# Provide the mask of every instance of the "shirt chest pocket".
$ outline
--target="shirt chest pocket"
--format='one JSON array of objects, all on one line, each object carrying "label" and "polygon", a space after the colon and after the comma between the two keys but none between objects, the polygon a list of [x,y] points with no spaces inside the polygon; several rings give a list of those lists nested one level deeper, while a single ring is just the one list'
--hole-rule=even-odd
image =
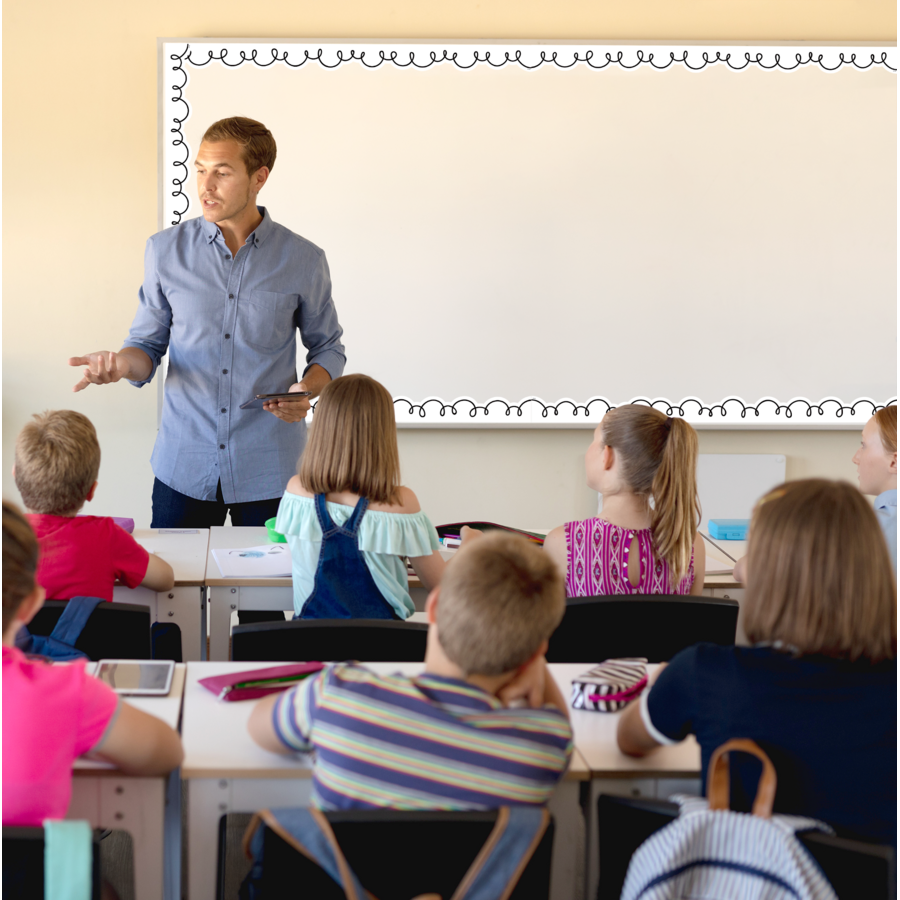
[{"label": "shirt chest pocket", "polygon": [[238,338],[244,343],[256,349],[274,351],[294,342],[294,318],[298,305],[299,295],[257,290],[252,290],[248,302],[241,304],[238,320]]}]

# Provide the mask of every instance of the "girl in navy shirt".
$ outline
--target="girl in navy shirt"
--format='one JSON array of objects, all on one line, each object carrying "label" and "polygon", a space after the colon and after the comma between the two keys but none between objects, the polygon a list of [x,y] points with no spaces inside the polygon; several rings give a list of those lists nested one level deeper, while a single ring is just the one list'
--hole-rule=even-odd
[{"label": "girl in navy shirt", "polygon": [[[846,836],[896,844],[896,590],[891,563],[873,510],[852,485],[823,479],[786,483],[759,500],[751,524],[744,605],[745,629],[752,646],[731,648],[702,643],[681,652],[659,674],[652,688],[622,714],[617,732],[620,749],[640,757],[660,745],[675,743],[694,733],[701,747],[703,778],[712,752],[730,738],[751,738],[771,757],[779,777],[774,810],[822,819]],[[760,767],[738,754],[732,764],[732,808],[749,809]]]}]

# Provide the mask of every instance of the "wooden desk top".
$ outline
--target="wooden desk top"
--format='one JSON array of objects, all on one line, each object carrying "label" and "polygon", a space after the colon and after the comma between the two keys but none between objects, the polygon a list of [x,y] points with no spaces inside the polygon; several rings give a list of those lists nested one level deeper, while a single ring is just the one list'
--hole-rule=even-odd
[{"label": "wooden desk top", "polygon": [[[266,751],[254,743],[247,732],[247,722],[254,703],[249,701],[231,702],[220,701],[199,683],[199,679],[225,673],[273,666],[279,663],[217,662],[190,662],[188,666],[182,731],[185,755],[181,770],[182,778],[310,778],[313,765],[307,756],[284,756]],[[367,666],[376,671],[387,673],[400,671],[411,675],[421,671],[422,663],[372,663]],[[565,778],[573,780],[586,780],[591,776],[585,757],[576,751]]]},{"label": "wooden desk top", "polygon": [[212,553],[212,549],[237,549],[263,545],[272,543],[264,526],[215,526],[210,529],[209,549],[206,566],[206,585],[211,586],[241,586],[292,587],[291,577],[281,578],[226,578],[221,575],[221,571]]},{"label": "wooden desk top", "polygon": [[175,572],[175,586],[200,586],[204,584],[207,570],[207,558],[210,533],[208,529],[198,529],[192,533],[171,531],[166,529],[135,529],[133,536],[142,546],[170,564]]},{"label": "wooden desk top", "polygon": [[[616,730],[620,712],[599,712],[580,710],[570,710],[576,746],[594,778],[666,778],[697,777],[700,772],[700,748],[692,736],[679,744],[659,748],[644,758],[630,757],[619,751],[616,740]],[[569,698],[572,679],[590,669],[596,662],[570,664],[557,663],[550,665],[551,672],[564,696]],[[655,665],[650,665],[649,670],[655,669]]]},{"label": "wooden desk top", "polygon": [[[187,664],[179,663],[175,667],[169,694],[164,697],[140,696],[123,696],[121,701],[157,717],[177,731],[181,717],[187,670]],[[74,762],[73,771],[74,776],[91,776],[106,775],[121,776],[121,772],[108,762],[81,757]]]}]

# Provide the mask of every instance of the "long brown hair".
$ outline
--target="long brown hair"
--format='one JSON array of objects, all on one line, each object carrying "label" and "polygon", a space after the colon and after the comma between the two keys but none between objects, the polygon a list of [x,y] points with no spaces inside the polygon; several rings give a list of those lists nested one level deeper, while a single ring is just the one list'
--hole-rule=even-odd
[{"label": "long brown hair", "polygon": [[796,647],[802,653],[816,653],[853,660],[863,657],[875,661],[896,656],[896,589],[890,557],[876,516],[857,488],[848,483],[816,479],[787,482],[760,499],[751,520],[743,626],[750,641],[780,641]]},{"label": "long brown hair", "polygon": [[879,428],[882,444],[885,450],[889,453],[897,453],[897,405],[891,405],[882,408],[875,413],[874,417]]},{"label": "long brown hair", "polygon": [[349,491],[367,499],[373,503],[394,504],[399,501],[400,471],[393,401],[390,394],[380,383],[363,374],[354,374],[336,378],[325,386],[316,405],[308,442],[298,464],[298,475],[303,486],[313,494]]},{"label": "long brown hair", "polygon": [[684,420],[666,417],[662,412],[645,406],[627,404],[609,411],[602,421],[602,443],[613,448],[619,456],[623,478],[633,493],[652,497],[651,532],[655,554],[668,564],[676,580],[683,578],[690,565],[692,549],[701,515],[696,483],[698,440],[695,430]]},{"label": "long brown hair", "polygon": [[35,573],[37,568],[39,551],[37,540],[28,522],[17,507],[8,501],[3,501],[2,506],[2,628],[5,633],[22,603],[35,589]]}]

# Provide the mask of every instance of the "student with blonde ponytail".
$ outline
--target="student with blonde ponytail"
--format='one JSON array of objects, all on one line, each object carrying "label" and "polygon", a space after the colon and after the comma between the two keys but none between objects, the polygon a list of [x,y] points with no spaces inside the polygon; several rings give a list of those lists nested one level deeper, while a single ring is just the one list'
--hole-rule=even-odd
[{"label": "student with blonde ponytail", "polygon": [[570,522],[551,531],[543,545],[566,575],[567,596],[571,597],[622,594],[701,594],[706,551],[697,530],[701,514],[696,485],[698,442],[696,432],[688,423],[648,407],[630,404],[612,409],[599,424],[584,459],[588,485],[603,496],[602,515],[583,521]]}]

